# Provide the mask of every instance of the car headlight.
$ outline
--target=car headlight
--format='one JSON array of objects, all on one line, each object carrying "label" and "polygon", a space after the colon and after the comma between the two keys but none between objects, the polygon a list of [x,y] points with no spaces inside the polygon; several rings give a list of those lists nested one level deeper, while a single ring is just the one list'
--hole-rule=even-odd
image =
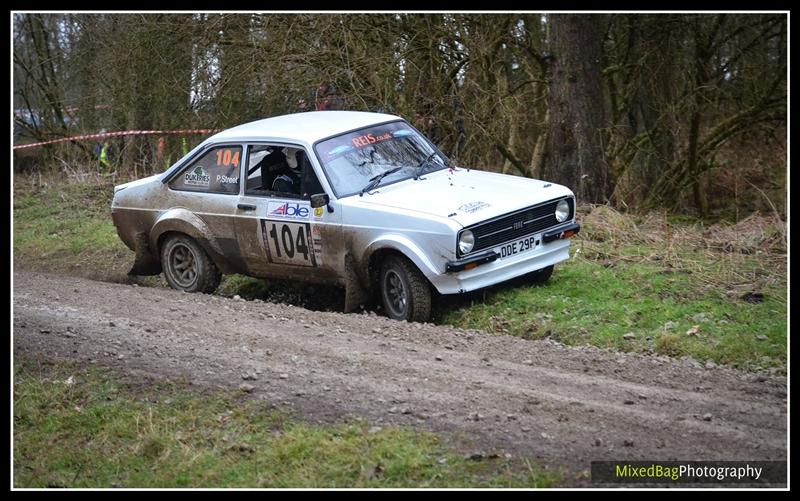
[{"label": "car headlight", "polygon": [[567,200],[561,200],[557,205],[555,211],[555,217],[558,222],[563,222],[567,220],[569,216],[570,212],[570,208]]},{"label": "car headlight", "polygon": [[465,230],[460,234],[458,242],[458,246],[461,253],[464,254],[469,253],[473,249],[475,241],[473,233],[469,230]]}]

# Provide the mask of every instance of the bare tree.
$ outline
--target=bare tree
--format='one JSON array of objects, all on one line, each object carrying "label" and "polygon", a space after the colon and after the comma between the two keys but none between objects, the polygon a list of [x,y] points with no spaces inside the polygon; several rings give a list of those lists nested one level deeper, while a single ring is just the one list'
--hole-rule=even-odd
[{"label": "bare tree", "polygon": [[[264,117],[318,108],[389,112],[406,117],[463,165],[549,180],[570,186],[584,202],[609,202],[622,207],[665,207],[708,214],[724,203],[727,169],[734,166],[762,189],[778,190],[785,184],[787,17],[781,14],[627,14],[603,15],[481,14],[19,14],[13,18],[15,129],[29,138],[46,139],[107,130],[126,130],[225,127]],[[116,165],[131,176],[157,171],[202,137],[131,137],[113,141]],[[75,154],[78,162],[97,152],[89,143],[77,142],[39,151],[46,166],[50,157]],[[747,166],[742,159],[758,155],[761,166]]]},{"label": "bare tree", "polygon": [[607,194],[607,166],[603,154],[601,132],[605,124],[602,72],[604,15],[554,15],[548,17],[550,32],[551,67],[548,105],[550,116],[549,136],[550,150],[549,164],[546,171],[550,179],[565,185],[572,186],[580,199],[591,202],[605,202]]}]

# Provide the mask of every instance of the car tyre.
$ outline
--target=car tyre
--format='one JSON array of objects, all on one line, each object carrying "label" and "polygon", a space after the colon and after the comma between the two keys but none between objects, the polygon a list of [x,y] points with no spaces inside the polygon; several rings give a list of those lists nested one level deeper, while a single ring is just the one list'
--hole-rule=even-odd
[{"label": "car tyre", "polygon": [[161,255],[161,260],[165,278],[173,289],[189,292],[213,293],[221,281],[221,274],[215,264],[204,249],[192,238],[182,234],[175,234],[168,237],[162,246]]},{"label": "car tyre", "polygon": [[554,270],[554,264],[549,266],[535,271],[527,275],[527,280],[529,283],[540,284],[547,282],[551,276]]},{"label": "car tyre", "polygon": [[384,308],[387,316],[396,320],[405,320],[411,322],[425,322],[430,319],[432,298],[431,290],[428,282],[424,275],[418,270],[414,264],[404,257],[394,256],[389,256],[382,263],[380,275],[380,290]]}]

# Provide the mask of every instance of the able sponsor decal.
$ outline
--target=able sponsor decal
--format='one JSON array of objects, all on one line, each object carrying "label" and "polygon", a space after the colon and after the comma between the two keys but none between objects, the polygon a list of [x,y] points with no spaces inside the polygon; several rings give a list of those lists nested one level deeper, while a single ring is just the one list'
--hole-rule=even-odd
[{"label": "able sponsor decal", "polygon": [[458,210],[467,213],[473,213],[486,208],[490,206],[487,202],[476,201],[475,202],[471,202],[458,207]]},{"label": "able sponsor decal", "polygon": [[192,186],[208,188],[210,184],[210,176],[203,170],[202,166],[197,166],[195,169],[187,172],[184,177],[184,183],[188,186]]},{"label": "able sponsor decal", "polygon": [[291,219],[308,219],[311,213],[310,205],[308,203],[298,202],[271,202],[268,203],[267,212],[267,217],[277,217]]}]

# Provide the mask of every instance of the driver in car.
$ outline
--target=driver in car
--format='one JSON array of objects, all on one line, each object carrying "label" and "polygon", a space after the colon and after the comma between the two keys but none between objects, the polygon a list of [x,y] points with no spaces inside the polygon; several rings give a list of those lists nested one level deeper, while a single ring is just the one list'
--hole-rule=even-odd
[{"label": "driver in car", "polygon": [[297,157],[303,152],[286,148],[282,151],[286,158],[286,163],[289,168],[285,170],[274,179],[272,187],[272,191],[298,194],[300,193],[301,171],[301,163]]}]

